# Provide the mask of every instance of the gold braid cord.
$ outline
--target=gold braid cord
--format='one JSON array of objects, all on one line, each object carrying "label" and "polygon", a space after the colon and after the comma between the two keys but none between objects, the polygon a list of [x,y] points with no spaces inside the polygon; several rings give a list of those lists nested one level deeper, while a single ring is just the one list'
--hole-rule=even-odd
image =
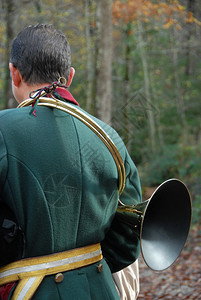
[{"label": "gold braid cord", "polygon": [[[106,145],[113,157],[117,167],[119,179],[119,195],[120,193],[120,196],[124,189],[125,185],[125,170],[123,162],[119,152],[115,145],[111,139],[105,131],[91,118],[86,114],[80,110],[73,106],[68,103],[66,103],[55,98],[53,100],[52,98],[40,97],[37,105],[41,106],[45,106],[53,108],[56,108],[68,113],[75,117],[81,121],[91,129],[103,142]],[[27,99],[18,105],[19,108],[31,105],[35,102],[35,99]]]}]

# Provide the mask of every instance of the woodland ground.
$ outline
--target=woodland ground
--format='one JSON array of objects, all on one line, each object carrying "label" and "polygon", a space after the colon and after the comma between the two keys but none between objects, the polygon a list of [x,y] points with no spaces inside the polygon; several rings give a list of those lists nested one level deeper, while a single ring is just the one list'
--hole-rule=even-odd
[{"label": "woodland ground", "polygon": [[140,293],[138,299],[148,300],[167,299],[171,299],[175,300],[180,299],[197,300],[201,299],[201,225],[195,225],[190,231],[186,245],[183,250],[181,254],[173,266],[168,269],[161,272],[155,272],[148,268],[143,261],[142,257],[139,258],[140,264]]}]

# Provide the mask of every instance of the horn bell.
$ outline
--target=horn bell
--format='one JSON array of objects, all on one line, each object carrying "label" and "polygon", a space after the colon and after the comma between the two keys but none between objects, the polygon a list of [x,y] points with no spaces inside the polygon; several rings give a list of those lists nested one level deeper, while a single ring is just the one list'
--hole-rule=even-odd
[{"label": "horn bell", "polygon": [[144,261],[152,270],[159,271],[166,269],[172,265],[181,253],[187,239],[190,227],[192,210],[190,194],[184,183],[177,179],[169,179],[161,184],[152,195],[150,199],[134,206],[119,206],[117,209],[117,215],[119,220],[138,230],[141,246],[141,251]]}]

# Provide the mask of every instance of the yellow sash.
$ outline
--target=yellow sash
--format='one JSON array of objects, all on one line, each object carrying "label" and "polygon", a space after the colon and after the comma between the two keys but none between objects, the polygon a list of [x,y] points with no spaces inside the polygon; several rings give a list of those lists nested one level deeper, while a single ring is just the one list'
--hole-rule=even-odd
[{"label": "yellow sash", "polygon": [[86,266],[99,261],[103,258],[100,243],[88,246],[67,251],[57,253],[49,255],[25,259],[20,260],[9,264],[1,268],[0,269],[0,286],[15,281],[19,281],[13,295],[12,300],[27,300],[31,298],[42,281],[45,276],[55,274],[59,272],[64,272]]}]

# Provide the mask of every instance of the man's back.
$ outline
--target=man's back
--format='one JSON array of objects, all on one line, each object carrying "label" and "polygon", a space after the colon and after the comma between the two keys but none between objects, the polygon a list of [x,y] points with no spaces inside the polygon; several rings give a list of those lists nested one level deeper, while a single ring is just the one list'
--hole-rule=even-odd
[{"label": "man's back", "polygon": [[[1,200],[9,206],[16,216],[19,224],[25,234],[25,258],[50,254],[97,243],[103,240],[115,214],[118,198],[118,176],[115,163],[109,151],[102,141],[82,122],[62,111],[45,107],[37,107],[36,116],[29,114],[30,107],[22,108],[4,111],[0,113],[0,126],[1,172],[0,176],[1,190]],[[46,276],[35,295],[33,299],[80,299],[103,299],[118,298],[108,266],[103,260],[104,269],[97,278],[98,267],[94,265],[65,273],[64,280],[58,291],[53,276]],[[98,288],[99,296],[95,295]]]},{"label": "man's back", "polygon": [[25,257],[29,257],[48,254],[75,248],[101,241],[104,237],[105,231],[108,229],[117,204],[118,196],[118,182],[116,166],[108,149],[98,137],[82,122],[64,112],[54,109],[38,107],[35,116],[29,114],[30,108],[15,109],[5,113],[0,119],[1,138],[5,154],[2,159],[5,167],[4,172],[1,176],[2,192],[2,199],[14,211],[22,229],[24,230],[26,238],[26,248]]}]

